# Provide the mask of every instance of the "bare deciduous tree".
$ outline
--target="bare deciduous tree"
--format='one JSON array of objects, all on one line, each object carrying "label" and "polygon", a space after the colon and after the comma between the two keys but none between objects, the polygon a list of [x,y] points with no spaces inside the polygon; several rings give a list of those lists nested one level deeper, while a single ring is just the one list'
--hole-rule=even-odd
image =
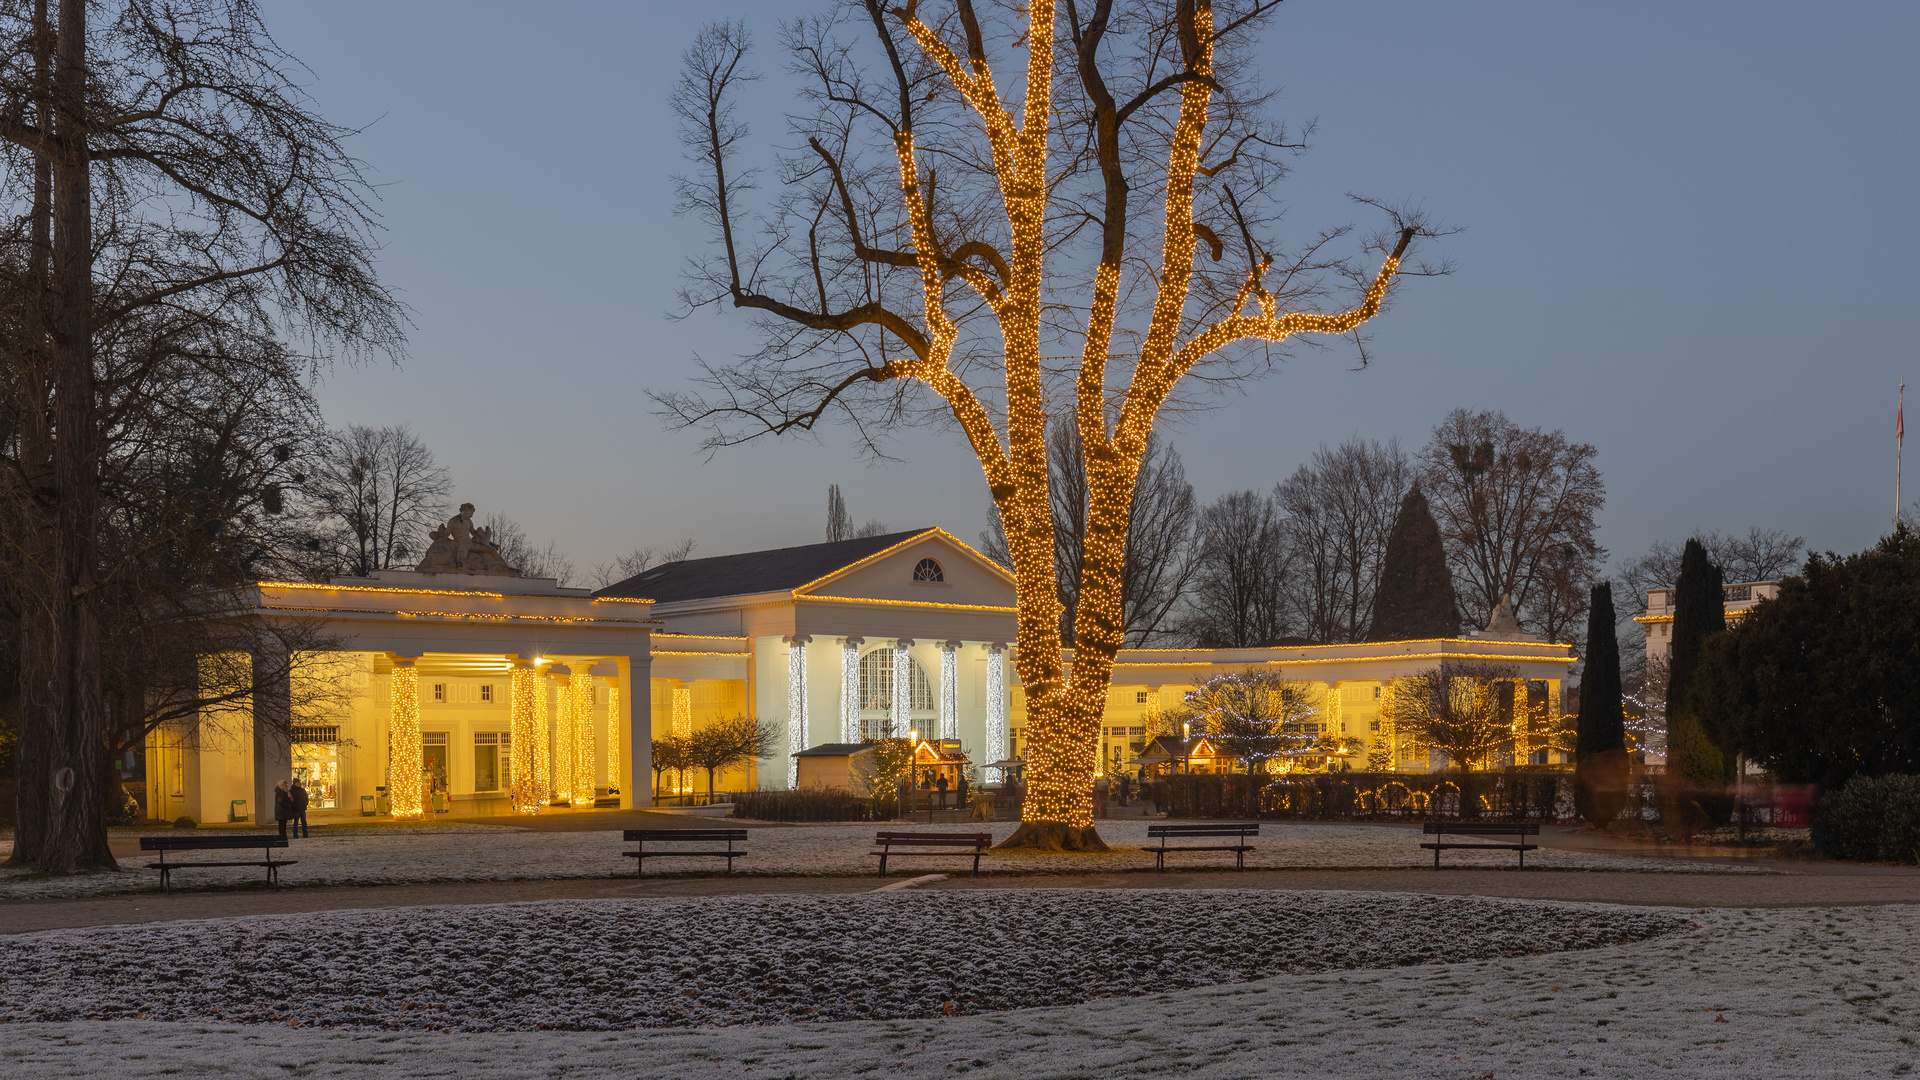
[{"label": "bare deciduous tree", "polygon": [[825,533],[827,542],[838,542],[853,538],[853,523],[838,485],[830,484],[828,491],[827,521]]},{"label": "bare deciduous tree", "polygon": [[1285,515],[1284,530],[1294,567],[1288,590],[1296,624],[1305,638],[1332,643],[1364,640],[1367,634],[1384,556],[1399,504],[1412,480],[1412,467],[1395,439],[1383,443],[1354,437],[1336,448],[1322,447],[1288,479],[1275,487],[1274,498]]},{"label": "bare deciduous tree", "polygon": [[[732,102],[749,74],[744,26],[715,24],[694,41],[672,103],[697,170],[681,178],[681,208],[711,226],[714,243],[684,289],[688,309],[723,303],[755,313],[764,332],[762,349],[730,365],[703,367],[698,391],[657,396],[671,422],[707,429],[711,448],[845,420],[873,453],[892,426],[944,422],[962,433],[978,461],[1006,532],[1016,585],[1031,783],[1013,846],[1104,848],[1092,824],[1092,783],[1113,656],[1127,635],[1122,591],[1130,509],[1151,434],[1165,410],[1197,404],[1198,394],[1271,369],[1283,344],[1305,334],[1354,335],[1379,309],[1411,243],[1429,229],[1384,207],[1392,228],[1356,245],[1340,227],[1286,250],[1272,240],[1277,186],[1300,143],[1264,115],[1269,98],[1252,69],[1253,34],[1277,6],[1269,0],[1037,3],[982,12],[969,0],[928,10],[867,0],[783,25],[782,43],[800,83],[789,153],[778,159],[778,192],[755,221],[745,200],[754,179],[741,166],[746,133]],[[1063,664],[1047,442],[1048,403],[1072,401],[1089,491],[1069,671]]]},{"label": "bare deciduous tree", "polygon": [[556,541],[549,540],[544,546],[536,546],[517,522],[497,512],[488,515],[484,525],[494,546],[507,565],[521,571],[523,577],[554,578],[564,587],[577,573],[573,561],[559,549]]},{"label": "bare deciduous tree", "polygon": [[1197,567],[1185,599],[1179,623],[1181,636],[1196,645],[1211,648],[1244,648],[1270,645],[1291,634],[1287,605],[1287,584],[1293,570],[1284,527],[1273,497],[1250,491],[1226,494],[1202,510],[1196,527]]},{"label": "bare deciduous tree", "polygon": [[1388,724],[1403,742],[1409,739],[1446,755],[1450,767],[1468,770],[1488,767],[1500,755],[1510,752],[1514,744],[1515,672],[1493,664],[1444,664],[1419,675],[1392,680],[1381,709]]},{"label": "bare deciduous tree", "polygon": [[1607,552],[1595,542],[1596,518],[1605,501],[1604,483],[1594,463],[1595,447],[1571,442],[1563,432],[1521,427],[1499,412],[1456,409],[1438,426],[1420,456],[1422,483],[1448,549],[1463,614],[1471,625],[1484,625],[1503,596],[1510,596],[1524,625],[1554,641],[1576,641],[1585,621],[1585,593]]},{"label": "bare deciduous tree", "polygon": [[697,541],[689,536],[671,547],[658,549],[645,547],[637,548],[616,558],[611,564],[596,564],[593,573],[594,587],[602,589],[640,574],[653,567],[688,559],[697,546]]},{"label": "bare deciduous tree", "polygon": [[[1197,547],[1192,543],[1197,502],[1178,453],[1156,437],[1149,441],[1130,508],[1126,559],[1122,575],[1122,598],[1127,644],[1138,648],[1171,631],[1170,619],[1198,567]],[[1061,628],[1062,642],[1071,647],[1078,594],[1078,573],[1084,559],[1086,510],[1088,505],[1087,478],[1076,426],[1070,421],[1056,421],[1049,436],[1050,493],[1053,507],[1057,585],[1062,609]],[[989,507],[989,530],[981,535],[986,553],[1004,566],[1012,567],[1005,532],[995,507]]]},{"label": "bare deciduous tree", "polygon": [[342,572],[362,577],[387,568],[410,568],[425,552],[430,534],[445,519],[452,487],[451,473],[437,464],[426,443],[404,425],[379,428],[353,425],[330,438],[309,486],[310,494],[335,525],[329,546]]},{"label": "bare deciduous tree", "polygon": [[[107,416],[107,379],[148,381],[182,344],[301,340],[352,351],[398,349],[403,314],[373,275],[371,191],[342,142],[350,132],[317,116],[289,74],[298,64],[273,41],[248,0],[23,0],[0,8],[0,132],[7,302],[8,466],[0,480],[18,556],[7,584],[18,612],[22,695],[14,864],[52,873],[113,866],[101,817],[108,761],[102,632],[106,586],[151,554],[144,546],[114,547],[102,532],[115,494],[106,488],[107,463],[123,435]],[[145,397],[162,407],[177,400],[170,385],[145,381]]]}]

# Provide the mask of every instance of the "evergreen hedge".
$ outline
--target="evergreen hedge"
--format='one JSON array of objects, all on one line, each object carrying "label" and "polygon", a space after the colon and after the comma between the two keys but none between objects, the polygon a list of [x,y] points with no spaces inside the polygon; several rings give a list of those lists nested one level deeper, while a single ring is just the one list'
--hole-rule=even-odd
[{"label": "evergreen hedge", "polygon": [[1920,863],[1920,775],[1886,775],[1876,777],[1856,776],[1837,794],[1824,798],[1811,833],[1816,850],[1832,858],[1871,862]]}]

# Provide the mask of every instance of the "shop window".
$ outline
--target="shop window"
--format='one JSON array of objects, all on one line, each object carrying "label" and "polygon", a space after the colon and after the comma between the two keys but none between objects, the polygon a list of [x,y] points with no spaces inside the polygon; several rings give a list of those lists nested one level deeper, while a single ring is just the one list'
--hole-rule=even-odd
[{"label": "shop window", "polygon": [[311,808],[332,809],[338,806],[340,766],[338,726],[295,726],[291,732],[292,773],[308,791]]}]

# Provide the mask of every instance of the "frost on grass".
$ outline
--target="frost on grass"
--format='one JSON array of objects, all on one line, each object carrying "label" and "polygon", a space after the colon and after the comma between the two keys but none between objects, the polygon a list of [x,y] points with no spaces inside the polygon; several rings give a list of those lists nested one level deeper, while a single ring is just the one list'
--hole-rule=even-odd
[{"label": "frost on grass", "polygon": [[1678,917],[1644,910],[1452,897],[1343,892],[994,890],[843,896],[744,896],[668,902],[615,900],[359,911],[50,932],[13,938],[0,1000],[0,1021],[128,1019],[262,1023],[404,1030],[592,1030],[920,1018],[1058,1005],[1304,973],[1512,957],[1626,943],[1679,932],[1690,925]]}]

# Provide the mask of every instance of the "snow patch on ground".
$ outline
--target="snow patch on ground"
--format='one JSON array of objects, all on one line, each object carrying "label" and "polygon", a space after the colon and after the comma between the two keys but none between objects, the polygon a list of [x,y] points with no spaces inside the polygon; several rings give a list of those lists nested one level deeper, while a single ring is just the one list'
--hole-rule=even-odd
[{"label": "snow patch on ground", "polygon": [[232,919],[39,933],[9,939],[8,977],[0,990],[0,1020],[150,1019],[448,1031],[589,1030],[922,1018],[1049,1006],[1303,973],[1504,957],[1618,944],[1683,931],[1692,925],[1671,915],[1626,908],[1356,892],[1022,890],[848,896],[740,896],[679,900],[590,900],[456,907],[428,907]]},{"label": "snow patch on ground", "polygon": [[1253,982],[1038,1009],[933,1019],[591,1032],[440,1033],[355,1031],[228,1024],[101,1021],[0,1024],[0,1075],[128,1078],[198,1075],[414,1080],[427,1075],[482,1080],[564,1075],[572,1080],[668,1075],[679,1080],[725,1080],[966,1075],[984,1080],[1164,1077],[1227,1080],[1249,1077],[1601,1077],[1619,1080],[1752,1077],[1849,1078],[1906,1074],[1920,1064],[1920,907],[1672,911],[1702,925],[1696,932],[1580,951],[1393,969],[1278,976]]},{"label": "snow patch on ground", "polygon": [[[378,834],[354,825],[292,842],[291,849],[276,856],[299,861],[279,875],[283,885],[357,885],[607,877],[634,872],[619,832],[538,832],[515,827],[479,826],[481,833],[441,826],[403,826]],[[1349,824],[1266,822],[1247,859],[1248,868],[1374,869],[1432,866],[1432,853],[1421,849],[1418,830]],[[872,874],[877,861],[870,857],[875,825],[760,826],[749,831],[746,856],[733,864],[736,874],[825,876]],[[1005,874],[1073,874],[1151,871],[1154,857],[1146,852],[1148,820],[1100,821],[1100,833],[1115,850],[1107,854],[987,855],[981,871]],[[124,871],[39,881],[13,872],[0,872],[0,900],[87,896],[155,889],[158,875],[145,868],[152,856],[126,858]],[[1547,869],[1706,873],[1773,872],[1754,867],[1671,858],[1624,856],[1544,848],[1527,854],[1527,866]],[[188,870],[174,876],[175,889],[259,887],[263,873],[259,869]],[[1511,867],[1516,861],[1512,852],[1466,850],[1443,853],[1448,867]],[[720,859],[650,860],[649,873],[712,873],[725,868]],[[968,870],[971,857],[901,859],[905,873]],[[1230,853],[1170,854],[1169,868],[1231,867]],[[962,831],[990,831],[998,841],[1011,834],[1017,823],[1001,822],[967,826]],[[922,827],[930,831],[955,831],[955,826]]]}]

